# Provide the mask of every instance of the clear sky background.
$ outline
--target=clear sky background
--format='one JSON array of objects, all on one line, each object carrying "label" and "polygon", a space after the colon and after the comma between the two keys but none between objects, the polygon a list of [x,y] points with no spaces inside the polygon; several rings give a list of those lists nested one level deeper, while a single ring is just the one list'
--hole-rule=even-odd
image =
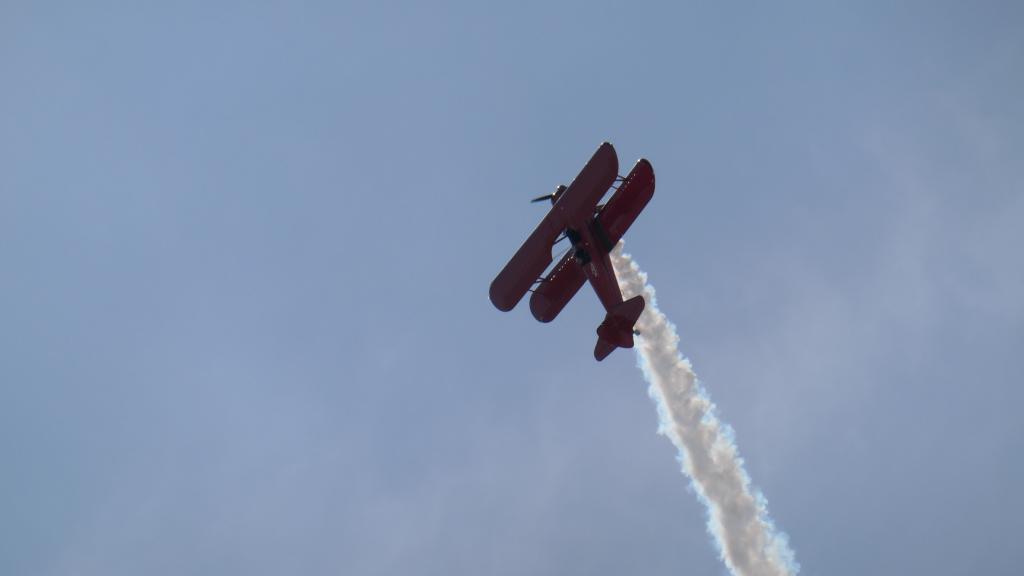
[{"label": "clear sky background", "polygon": [[682,478],[671,443],[656,434],[656,416],[631,351],[618,351],[600,365],[591,356],[602,309],[587,288],[551,326],[535,323],[525,306],[503,315],[486,299],[489,282],[545,212],[526,201],[571,180],[601,140],[615,143],[624,167],[641,155],[653,161],[657,194],[626,238],[724,420],[733,425],[742,456],[807,574],[1016,574],[1024,560],[1024,429],[1021,360],[1024,349],[1024,13],[1019,2],[671,3],[5,2],[0,16],[0,574],[328,574],[722,574],[701,508]]}]

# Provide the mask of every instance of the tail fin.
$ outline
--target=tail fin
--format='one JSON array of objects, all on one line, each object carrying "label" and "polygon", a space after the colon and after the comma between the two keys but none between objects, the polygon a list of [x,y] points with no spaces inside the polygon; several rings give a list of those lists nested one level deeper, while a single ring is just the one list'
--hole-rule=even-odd
[{"label": "tail fin", "polygon": [[634,344],[633,337],[633,328],[644,308],[645,304],[642,296],[638,295],[617,305],[607,313],[606,318],[596,330],[599,338],[594,351],[595,358],[599,361],[604,359],[617,347],[632,348]]}]

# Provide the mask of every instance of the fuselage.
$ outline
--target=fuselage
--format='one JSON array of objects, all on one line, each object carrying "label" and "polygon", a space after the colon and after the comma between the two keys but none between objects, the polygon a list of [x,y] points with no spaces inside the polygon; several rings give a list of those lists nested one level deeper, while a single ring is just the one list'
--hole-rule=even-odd
[{"label": "fuselage", "polygon": [[603,306],[608,312],[623,301],[620,289],[606,249],[607,239],[597,218],[592,216],[577,228],[567,228],[566,235],[572,244],[575,259],[581,267]]}]

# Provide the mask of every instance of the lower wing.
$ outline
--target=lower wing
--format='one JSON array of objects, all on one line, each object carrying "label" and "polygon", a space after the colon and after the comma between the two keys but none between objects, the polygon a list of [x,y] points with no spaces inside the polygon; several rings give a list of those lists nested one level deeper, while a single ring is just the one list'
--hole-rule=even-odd
[{"label": "lower wing", "polygon": [[586,281],[586,277],[583,270],[576,261],[571,249],[559,262],[551,272],[539,285],[531,297],[530,302],[531,312],[536,319],[542,322],[549,322],[553,320],[579,290]]}]

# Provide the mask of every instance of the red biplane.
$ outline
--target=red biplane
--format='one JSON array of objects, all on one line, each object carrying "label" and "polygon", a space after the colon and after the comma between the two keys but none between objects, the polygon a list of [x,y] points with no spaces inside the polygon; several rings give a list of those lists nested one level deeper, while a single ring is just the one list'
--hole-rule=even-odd
[{"label": "red biplane", "polygon": [[[509,311],[531,290],[530,307],[533,317],[542,322],[551,322],[588,279],[607,313],[597,330],[598,340],[593,356],[600,362],[618,347],[633,348],[634,326],[644,308],[644,299],[639,295],[624,301],[608,255],[652,197],[655,186],[653,168],[647,160],[640,159],[626,177],[618,177],[618,158],[611,144],[606,142],[601,144],[579,174],[568,187],[561,185],[551,194],[535,198],[534,202],[550,200],[553,207],[490,285],[490,299],[499,310]],[[540,277],[552,261],[552,247],[566,238],[571,244],[570,249],[545,278]],[[616,190],[606,204],[598,204],[606,192],[617,184]]]}]

